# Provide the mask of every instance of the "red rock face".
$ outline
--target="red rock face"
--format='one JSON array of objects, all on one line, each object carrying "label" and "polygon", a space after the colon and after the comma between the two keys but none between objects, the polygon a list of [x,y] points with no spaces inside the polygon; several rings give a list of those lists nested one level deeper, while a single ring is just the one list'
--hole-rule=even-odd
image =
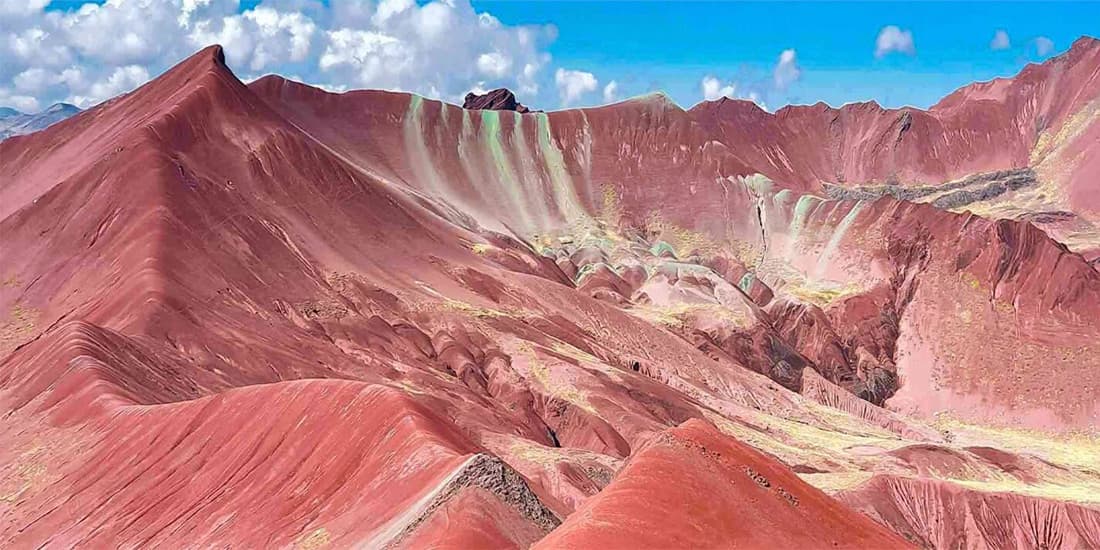
[{"label": "red rock face", "polygon": [[[842,184],[895,183],[906,185],[937,184],[979,172],[1028,166],[1053,147],[1051,139],[1041,139],[1042,134],[1058,134],[1070,119],[1097,100],[1100,81],[1100,41],[1083,37],[1064,55],[1041,65],[1029,65],[1016,78],[979,83],[959,89],[926,111],[912,108],[885,109],[873,102],[849,104],[835,109],[820,103],[810,106],[787,106],[771,115],[750,102],[725,99],[701,103],[689,112],[709,128],[730,151],[754,170],[783,184],[813,191],[821,182]],[[1094,128],[1095,113],[1090,113],[1088,123]]]},{"label": "red rock face", "polygon": [[[704,422],[691,421],[658,435],[626,464],[612,483],[588,501],[564,524],[538,543],[535,548],[598,548],[745,547],[749,548],[815,546],[846,548],[909,548],[903,539],[803,482],[785,466],[747,446],[726,437]],[[660,525],[659,529],[639,528]]]},{"label": "red rock face", "polygon": [[1100,510],[1070,504],[1056,503],[1015,495],[982,493],[931,481],[884,477],[874,479],[861,489],[841,495],[841,499],[893,529],[914,544],[936,548],[969,547],[1011,548],[1015,547],[1052,548],[1088,548],[1100,545]]},{"label": "red rock face", "polygon": [[[600,108],[543,113],[464,109],[403,93],[360,91],[336,95],[272,76],[244,85],[229,71],[219,48],[203,50],[151,83],[41,132],[0,142],[0,473],[0,543],[6,547],[148,545],[358,547],[586,547],[626,539],[640,546],[790,546],[828,539],[843,547],[892,546],[961,540],[952,531],[896,514],[895,506],[924,506],[923,492],[901,498],[871,474],[978,493],[981,522],[1017,521],[1020,511],[986,494],[1013,491],[1069,517],[1045,525],[1069,544],[1090,540],[1078,525],[1100,476],[1085,460],[1097,447],[1068,433],[1094,430],[1098,422],[1100,274],[1087,260],[1027,222],[989,219],[876,195],[862,184],[890,180],[935,183],[972,172],[1032,165],[1040,185],[1060,190],[1087,222],[1091,165],[1077,153],[1092,150],[1096,42],[1082,40],[1070,53],[1006,81],[966,88],[927,112],[887,112],[872,106],[790,108],[773,115],[727,100],[684,111],[659,94]],[[853,201],[814,197],[825,182],[846,184]],[[969,180],[951,192],[1024,176],[1014,172]],[[1022,541],[1018,532],[999,538],[967,531],[966,541]],[[1010,145],[985,150],[978,133]],[[927,467],[941,455],[954,467]]]}]

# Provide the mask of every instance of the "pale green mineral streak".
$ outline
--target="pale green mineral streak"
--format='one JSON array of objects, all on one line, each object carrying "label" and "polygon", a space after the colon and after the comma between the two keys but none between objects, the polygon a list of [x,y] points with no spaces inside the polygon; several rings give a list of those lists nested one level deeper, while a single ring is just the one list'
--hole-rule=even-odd
[{"label": "pale green mineral streak", "polygon": [[410,96],[410,102],[409,109],[404,119],[403,131],[406,150],[411,162],[411,167],[418,184],[438,195],[443,195],[442,183],[438,175],[424,139],[421,121],[424,97],[415,94]]},{"label": "pale green mineral streak", "polygon": [[439,101],[440,109],[440,114],[439,123],[435,125],[435,132],[437,143],[445,143],[445,137],[449,129],[448,120],[448,114],[453,107],[446,103]]},{"label": "pale green mineral streak", "polygon": [[650,247],[650,253],[655,256],[661,256],[664,252],[674,257],[677,257],[674,248],[668,243],[664,241],[658,240]]},{"label": "pale green mineral streak", "polygon": [[458,141],[458,155],[468,184],[480,195],[493,193],[486,187],[488,178],[484,175],[480,160],[482,156],[478,154],[479,143],[469,110],[461,109],[461,130]]},{"label": "pale green mineral streak", "polygon": [[523,191],[517,178],[514,168],[503,147],[503,139],[500,121],[500,112],[491,110],[482,110],[482,136],[498,175],[498,182],[502,185],[511,204],[516,210],[519,223],[523,228],[531,229],[531,218],[524,200]]},{"label": "pale green mineral streak", "polygon": [[785,207],[791,195],[791,191],[787,189],[783,189],[778,192],[772,197],[773,204],[777,209]]},{"label": "pale green mineral streak", "polygon": [[468,149],[474,140],[473,130],[469,111],[463,108],[462,112],[461,131],[459,135],[458,146],[459,159],[463,166],[466,173],[467,179],[471,182],[475,181],[473,165],[471,161]]},{"label": "pale green mineral streak", "polygon": [[767,251],[767,236],[769,228],[770,217],[770,212],[773,201],[767,200],[767,197],[772,194],[773,182],[767,177],[757,173],[740,179],[745,186],[748,192],[754,199],[756,203],[758,221],[760,226],[762,243],[765,254]]},{"label": "pale green mineral streak", "polygon": [[757,173],[741,178],[743,182],[753,195],[761,197],[771,194],[774,183],[764,175]]},{"label": "pale green mineral streak", "polygon": [[[774,223],[781,224],[787,209],[787,204],[791,196],[790,190],[786,189],[782,189],[771,196],[770,202],[765,198],[760,199],[764,204],[764,210],[769,223],[773,223],[771,215],[767,215],[768,212],[775,212]],[[775,229],[769,224],[768,229]]]},{"label": "pale green mineral streak", "polygon": [[821,278],[828,266],[828,263],[837,250],[846,233],[855,221],[859,214],[862,210],[864,205],[863,201],[858,201],[848,212],[836,227],[832,235],[825,248],[818,259],[815,274],[816,278]]},{"label": "pale green mineral streak", "polygon": [[751,272],[748,272],[743,275],[738,284],[739,288],[745,292],[749,292],[752,284],[755,278]]},{"label": "pale green mineral streak", "polygon": [[[591,194],[592,187],[591,171],[592,165],[591,158],[591,154],[593,146],[593,139],[590,130],[589,122],[585,111],[581,109],[580,114],[582,121],[582,128],[581,159],[581,165],[584,171],[586,187]],[[590,201],[592,196],[588,196]]]},{"label": "pale green mineral streak", "polygon": [[573,182],[567,171],[562,153],[555,143],[552,137],[548,115],[544,113],[536,113],[539,148],[550,176],[555,201],[566,222],[571,221],[583,214]]},{"label": "pale green mineral streak", "polygon": [[794,212],[787,234],[787,245],[785,253],[785,257],[789,260],[794,254],[796,244],[799,239],[804,228],[808,217],[812,210],[820,200],[816,197],[811,195],[801,195],[795,205]]},{"label": "pale green mineral streak", "polygon": [[552,226],[553,217],[550,209],[550,205],[546,205],[545,193],[541,170],[536,165],[536,161],[529,148],[524,133],[524,116],[517,112],[512,112],[514,124],[512,141],[520,166],[519,175],[523,196],[533,199],[527,201],[528,205],[533,207],[537,217],[538,228],[544,230]]}]

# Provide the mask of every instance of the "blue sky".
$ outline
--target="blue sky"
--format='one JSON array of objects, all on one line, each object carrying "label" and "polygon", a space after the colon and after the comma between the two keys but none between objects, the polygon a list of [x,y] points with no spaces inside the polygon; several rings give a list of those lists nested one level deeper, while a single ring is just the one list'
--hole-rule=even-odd
[{"label": "blue sky", "polygon": [[[785,91],[768,90],[768,105],[824,101],[833,105],[872,98],[885,106],[930,106],[947,93],[970,82],[1015,74],[1028,62],[1040,60],[1065,50],[1080,35],[1100,36],[1100,3],[983,3],[953,4],[937,2],[901,3],[803,3],[745,2],[675,3],[474,1],[474,5],[509,23],[553,23],[560,35],[550,49],[555,62],[617,80],[626,93],[663,89],[684,106],[700,101],[699,82],[704,73],[766,88],[778,56],[784,49],[796,49],[802,77]],[[888,24],[912,31],[916,53],[912,56],[896,53],[877,59],[874,54],[877,33]],[[998,29],[1008,32],[1011,47],[993,51],[989,44]],[[1040,35],[1054,41],[1054,52],[1040,57],[1033,42]]]},{"label": "blue sky", "polygon": [[[244,79],[275,72],[335,90],[370,87],[407,90],[456,102],[468,90],[506,86],[516,90],[521,101],[539,108],[603,104],[605,87],[614,81],[614,99],[662,89],[685,108],[703,100],[703,79],[710,78],[712,96],[750,97],[773,110],[786,104],[824,101],[835,106],[854,101],[873,100],[890,107],[910,105],[926,108],[951,91],[970,82],[1015,74],[1026,64],[1064,52],[1079,35],[1100,36],[1100,2],[985,3],[571,2],[493,0],[451,0],[434,6],[423,0],[244,0],[207,0],[202,9],[189,11],[183,0],[117,0],[96,10],[77,10],[89,0],[53,0],[46,8],[0,9],[7,45],[0,39],[0,104],[33,109],[61,100],[88,106],[152,78],[210,40],[224,43],[232,69]],[[876,56],[877,38],[892,25],[895,50]],[[45,30],[35,47],[19,50],[10,44],[40,28]],[[1004,31],[1007,47],[991,47],[996,31]],[[782,82],[776,82],[777,63],[787,51]],[[499,21],[486,27],[483,14],[488,12]],[[266,10],[267,18],[252,17]]]}]

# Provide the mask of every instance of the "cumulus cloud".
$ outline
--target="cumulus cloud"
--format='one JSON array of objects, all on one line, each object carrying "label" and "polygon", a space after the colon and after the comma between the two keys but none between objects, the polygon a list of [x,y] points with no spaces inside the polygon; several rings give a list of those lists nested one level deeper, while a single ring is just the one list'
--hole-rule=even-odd
[{"label": "cumulus cloud", "polygon": [[882,28],[877,37],[876,42],[875,57],[881,58],[893,52],[903,53],[908,55],[912,55],[916,54],[913,38],[911,31],[902,29],[894,25],[890,25]]},{"label": "cumulus cloud", "polygon": [[756,92],[752,91],[738,98],[741,99],[751,101],[761,108],[761,109],[768,110],[768,106],[760,95]]},{"label": "cumulus cloud", "polygon": [[109,0],[101,5],[90,2],[66,11],[45,11],[48,0],[0,1],[0,103],[31,111],[57,101],[68,101],[86,107],[135,87],[208,44],[223,44],[229,64],[245,80],[272,72],[291,75],[327,89],[376,88],[404,90],[456,101],[477,82],[492,87],[506,86],[534,95],[550,59],[545,47],[557,37],[553,26],[508,26],[486,12],[477,12],[467,0],[437,0],[421,4],[413,0],[350,0],[327,2],[316,0],[264,0],[248,10],[239,11],[239,0]]},{"label": "cumulus cloud", "polygon": [[35,97],[11,92],[6,90],[0,90],[0,106],[13,108],[24,113],[33,113],[41,110],[40,102]]},{"label": "cumulus cloud", "polygon": [[555,83],[558,90],[562,106],[567,106],[573,103],[589,92],[595,91],[598,87],[598,81],[592,73],[588,72],[559,68],[555,73]]},{"label": "cumulus cloud", "polygon": [[707,75],[700,81],[700,86],[704,100],[711,101],[724,97],[751,101],[766,110],[767,106],[763,98],[760,93],[754,90],[742,90],[736,82],[730,82],[724,83],[718,78],[711,75]]},{"label": "cumulus cloud", "polygon": [[90,88],[88,97],[76,96],[72,99],[78,104],[86,104],[101,98],[109,98],[135,88],[139,86],[150,79],[150,74],[145,68],[139,65],[129,65],[116,68],[106,79],[93,83]]},{"label": "cumulus cloud", "polygon": [[612,80],[604,87],[603,92],[603,99],[605,103],[612,103],[618,99],[618,84],[616,80]]},{"label": "cumulus cloud", "polygon": [[1037,37],[1034,42],[1038,56],[1045,56],[1054,51],[1054,42],[1050,39],[1043,36]]},{"label": "cumulus cloud", "polygon": [[512,67],[512,62],[511,57],[499,52],[492,52],[479,55],[477,62],[477,67],[482,74],[496,78],[502,78],[508,74]]},{"label": "cumulus cloud", "polygon": [[777,89],[784,90],[791,84],[799,79],[801,75],[801,70],[797,62],[796,50],[792,49],[787,49],[781,53],[773,72],[774,82]]},{"label": "cumulus cloud", "polygon": [[710,101],[718,99],[722,97],[732,97],[736,90],[736,85],[732,83],[723,84],[719,78],[707,74],[702,80],[700,85],[704,99]]},{"label": "cumulus cloud", "polygon": [[993,38],[990,43],[990,48],[994,50],[1002,50],[1007,49],[1011,46],[1009,34],[1004,30],[997,30]]}]

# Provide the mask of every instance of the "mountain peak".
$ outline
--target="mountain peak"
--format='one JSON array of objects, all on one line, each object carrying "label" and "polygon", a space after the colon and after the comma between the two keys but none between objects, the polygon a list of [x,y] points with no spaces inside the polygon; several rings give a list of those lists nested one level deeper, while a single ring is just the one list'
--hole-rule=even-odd
[{"label": "mountain peak", "polygon": [[[133,97],[142,97],[141,102],[155,109],[172,105],[178,105],[182,97],[198,92],[204,97],[203,101],[212,101],[212,96],[220,96],[234,102],[241,102],[240,95],[246,88],[227,65],[223,48],[219,45],[210,45],[200,50],[133,92]],[[168,101],[169,96],[177,99]]]},{"label": "mountain peak", "polygon": [[517,101],[514,93],[506,88],[498,88],[482,94],[477,94],[473,92],[468,93],[465,97],[463,105],[463,109],[478,110],[504,110],[515,111],[521,113],[526,113],[532,110]]},{"label": "mountain peak", "polygon": [[642,105],[650,108],[655,107],[664,110],[684,111],[668,94],[663,91],[657,90],[629,98],[619,103],[623,104]]},{"label": "mountain peak", "polygon": [[1075,40],[1072,44],[1070,50],[1072,51],[1085,49],[1100,48],[1100,39],[1090,36],[1084,35]]},{"label": "mountain peak", "polygon": [[79,112],[80,109],[74,105],[62,102],[59,102],[52,105],[43,112],[48,113],[72,113]]},{"label": "mountain peak", "polygon": [[218,44],[209,46],[203,50],[207,52],[215,61],[223,65],[226,63],[225,59],[224,50],[222,46]]},{"label": "mountain peak", "polygon": [[217,44],[213,44],[203,48],[182,61],[168,72],[187,69],[225,70],[229,71],[226,60],[223,47]]}]

